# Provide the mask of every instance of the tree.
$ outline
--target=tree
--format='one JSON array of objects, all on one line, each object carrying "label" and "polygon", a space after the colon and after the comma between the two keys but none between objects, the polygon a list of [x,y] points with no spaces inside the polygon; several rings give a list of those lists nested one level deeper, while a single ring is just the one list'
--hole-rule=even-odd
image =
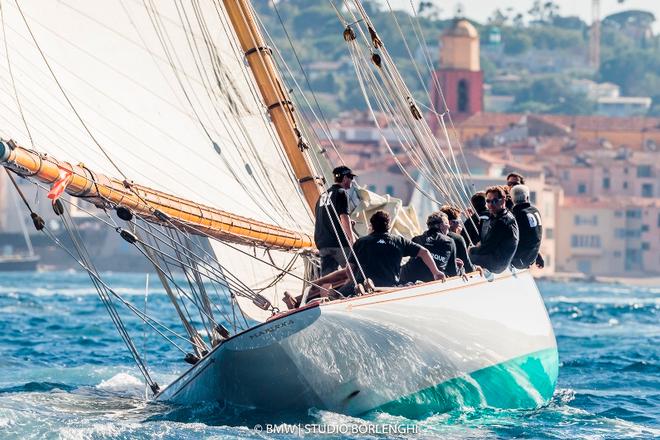
[{"label": "tree", "polygon": [[514,111],[532,111],[542,113],[569,114],[592,114],[595,110],[595,103],[587,99],[585,94],[573,92],[570,88],[567,79],[561,77],[553,76],[534,80],[529,87],[520,90],[515,96]]},{"label": "tree", "polygon": [[504,53],[508,55],[518,55],[523,53],[527,51],[532,45],[532,39],[528,35],[516,32],[506,34],[504,41]]}]

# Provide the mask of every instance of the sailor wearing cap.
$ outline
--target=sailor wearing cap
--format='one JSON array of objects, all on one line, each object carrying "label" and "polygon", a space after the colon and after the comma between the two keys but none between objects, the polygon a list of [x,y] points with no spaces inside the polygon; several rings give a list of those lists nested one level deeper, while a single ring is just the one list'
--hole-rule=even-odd
[{"label": "sailor wearing cap", "polygon": [[338,266],[346,266],[346,257],[351,254],[349,246],[353,244],[354,239],[349,216],[348,194],[345,192],[350,188],[353,178],[357,176],[347,166],[340,166],[333,169],[334,183],[326,192],[322,194],[317,202],[315,210],[316,220],[314,238],[316,246],[319,251],[321,259],[321,276],[325,275],[338,269]]}]

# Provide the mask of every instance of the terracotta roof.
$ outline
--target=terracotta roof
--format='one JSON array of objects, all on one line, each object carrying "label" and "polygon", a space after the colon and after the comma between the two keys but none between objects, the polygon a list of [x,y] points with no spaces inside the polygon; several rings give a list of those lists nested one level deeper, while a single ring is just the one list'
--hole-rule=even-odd
[{"label": "terracotta roof", "polygon": [[[577,130],[624,131],[660,131],[660,118],[644,117],[629,117],[583,116],[551,115],[534,115],[537,119],[542,119],[550,123],[562,125]],[[513,113],[497,113],[481,112],[471,116],[459,124],[461,128],[478,127],[492,127],[500,129],[519,122],[526,115]]]},{"label": "terracotta roof", "polygon": [[660,208],[660,200],[656,198],[649,198],[622,196],[614,197],[591,197],[565,196],[560,207],[582,207],[592,209],[596,208],[601,209],[611,209],[644,208],[655,207]]}]

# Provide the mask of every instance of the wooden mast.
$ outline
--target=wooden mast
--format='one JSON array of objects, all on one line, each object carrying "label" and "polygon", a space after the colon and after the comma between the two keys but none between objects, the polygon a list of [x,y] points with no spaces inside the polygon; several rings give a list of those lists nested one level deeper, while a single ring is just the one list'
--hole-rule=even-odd
[{"label": "wooden mast", "polygon": [[272,56],[272,51],[266,44],[253,16],[251,6],[247,0],[222,0],[228,15],[255,79],[264,102],[269,112],[273,123],[310,209],[314,213],[315,205],[320,194],[320,184],[306,160],[303,151],[307,147],[303,141],[293,113],[293,106],[283,86]]},{"label": "wooden mast", "polygon": [[0,141],[0,165],[5,167],[24,177],[30,177],[47,184],[51,184],[61,179],[63,173],[72,172],[72,178],[65,191],[72,196],[82,197],[100,207],[119,206],[127,208],[141,217],[153,223],[180,227],[196,235],[206,235],[220,240],[271,249],[284,250],[297,250],[313,247],[312,238],[306,234],[289,230],[222,211],[143,186],[121,181],[92,171],[83,165],[74,165],[18,146],[11,141]]}]

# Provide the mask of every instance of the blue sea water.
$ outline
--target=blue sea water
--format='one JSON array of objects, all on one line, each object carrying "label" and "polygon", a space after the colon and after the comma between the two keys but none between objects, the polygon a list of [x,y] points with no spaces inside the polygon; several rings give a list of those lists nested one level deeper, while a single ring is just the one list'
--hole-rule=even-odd
[{"label": "blue sea water", "polygon": [[[490,408],[465,408],[415,421],[374,412],[358,418],[322,411],[313,411],[304,419],[272,420],[260,414],[237,414],[212,404],[189,407],[179,407],[145,402],[145,386],[129,355],[86,276],[80,272],[58,273],[0,274],[0,439],[100,439],[299,438],[302,433],[272,435],[252,429],[255,424],[285,426],[300,423],[312,423],[328,426],[369,427],[395,424],[414,427],[415,432],[401,434],[399,438],[546,438],[571,439],[660,438],[660,287],[629,287],[621,285],[539,282],[557,337],[560,359],[559,385],[549,405],[533,410],[498,410]],[[143,352],[157,382],[166,384],[187,368],[180,353],[155,336],[141,332],[139,323],[130,319],[127,324],[136,331],[136,345]],[[143,309],[145,276],[109,273],[104,278],[129,300]],[[174,321],[166,296],[153,286],[146,308],[162,321]],[[385,438],[384,434],[349,435],[309,434],[316,438]]]}]

